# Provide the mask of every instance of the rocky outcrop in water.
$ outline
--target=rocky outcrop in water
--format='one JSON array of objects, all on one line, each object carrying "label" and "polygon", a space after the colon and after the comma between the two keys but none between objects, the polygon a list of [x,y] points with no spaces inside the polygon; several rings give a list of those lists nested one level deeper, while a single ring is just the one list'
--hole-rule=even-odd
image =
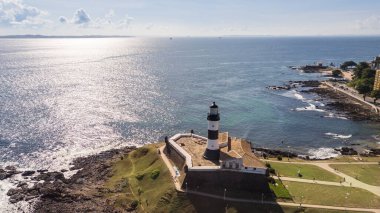
[{"label": "rocky outcrop in water", "polygon": [[309,80],[307,81],[289,81],[288,83],[281,86],[276,85],[272,86],[268,86],[266,87],[267,89],[276,90],[287,90],[294,89],[300,87],[317,87],[322,83],[319,81],[313,80]]},{"label": "rocky outcrop in water", "polygon": [[0,180],[3,180],[11,177],[17,174],[21,173],[21,171],[18,171],[15,166],[6,166],[4,169],[0,167]]}]

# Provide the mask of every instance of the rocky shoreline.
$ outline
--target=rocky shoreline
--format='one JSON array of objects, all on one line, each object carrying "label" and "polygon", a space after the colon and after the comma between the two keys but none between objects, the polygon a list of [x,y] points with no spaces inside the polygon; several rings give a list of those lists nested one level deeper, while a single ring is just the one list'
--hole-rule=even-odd
[{"label": "rocky shoreline", "polygon": [[77,159],[73,162],[70,170],[77,170],[77,172],[69,178],[65,178],[63,171],[58,172],[54,171],[50,172],[46,170],[28,171],[19,171],[14,167],[6,167],[0,170],[0,176],[4,179],[9,178],[20,173],[29,180],[20,181],[15,188],[9,190],[7,194],[11,203],[16,203],[22,201],[30,202],[33,206],[33,212],[120,212],[114,207],[112,198],[104,197],[105,193],[111,192],[111,190],[103,187],[104,183],[112,174],[112,163],[117,160],[123,157],[137,147],[126,147],[119,149],[115,149],[103,152],[99,154]]},{"label": "rocky shoreline", "polygon": [[327,101],[326,107],[330,110],[334,110],[345,115],[345,117],[355,121],[366,121],[364,120],[379,122],[380,118],[378,114],[377,114],[368,106],[360,103],[352,98],[350,98],[343,94],[335,91],[331,88],[327,87],[316,87],[318,88],[313,88],[305,92],[309,92],[316,93]]},{"label": "rocky shoreline", "polygon": [[[371,121],[380,122],[380,116],[373,111],[370,107],[361,103],[346,95],[336,91],[329,87],[323,86],[322,82],[315,80],[310,80],[306,81],[290,81],[282,86],[269,86],[266,88],[273,90],[287,90],[301,88],[299,92],[306,93],[312,93],[317,94],[321,98],[317,100],[325,102],[326,108],[329,110],[334,111],[340,116],[356,121]],[[309,89],[303,89],[307,87]]]}]

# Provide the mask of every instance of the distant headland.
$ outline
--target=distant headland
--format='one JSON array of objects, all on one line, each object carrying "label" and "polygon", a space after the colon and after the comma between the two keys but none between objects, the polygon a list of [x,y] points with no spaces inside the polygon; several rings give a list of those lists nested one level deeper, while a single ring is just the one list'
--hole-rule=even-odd
[{"label": "distant headland", "polygon": [[4,35],[0,36],[0,38],[128,38],[133,37],[135,36],[117,35],[48,35],[30,34],[27,34],[23,35]]}]

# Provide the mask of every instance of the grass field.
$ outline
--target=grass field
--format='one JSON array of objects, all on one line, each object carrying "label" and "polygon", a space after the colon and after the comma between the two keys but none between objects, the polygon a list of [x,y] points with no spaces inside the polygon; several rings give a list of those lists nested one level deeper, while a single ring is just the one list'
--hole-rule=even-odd
[{"label": "grass field", "polygon": [[295,202],[300,202],[310,204],[314,204],[336,206],[356,207],[371,208],[380,208],[380,198],[373,194],[365,190],[360,189],[351,187],[330,186],[324,185],[304,183],[285,181],[283,181],[284,184],[288,189],[290,193],[294,198]]},{"label": "grass field", "polygon": [[[160,212],[160,208],[163,207],[168,208],[168,205],[159,205],[163,202],[169,202],[177,196],[174,187],[171,181],[171,176],[167,168],[157,153],[157,148],[153,145],[149,145],[138,149],[125,156],[123,160],[116,162],[113,168],[113,176],[109,179],[105,185],[109,189],[114,191],[119,189],[120,193],[110,193],[110,196],[118,196],[115,205],[123,209],[128,208],[134,200],[139,202],[138,210],[146,212]],[[158,177],[154,179],[152,177],[152,172],[156,170],[160,171]],[[177,203],[174,201],[173,205]]]},{"label": "grass field", "polygon": [[299,178],[298,173],[299,170],[302,175],[302,178],[307,179],[311,179],[311,181],[314,177],[316,180],[329,181],[338,182],[342,179],[340,177],[325,170],[313,165],[302,164],[280,163],[274,162],[270,162],[271,167],[275,169],[277,174],[278,173],[282,176]]},{"label": "grass field", "polygon": [[[349,156],[339,156],[337,157],[332,159],[322,160],[318,160],[317,162],[358,162],[380,162],[380,156],[372,157],[367,157]],[[312,162],[309,160],[307,160],[299,158],[291,158],[290,157],[289,162]],[[277,161],[278,161],[277,158],[273,157],[272,158],[268,158],[268,160]],[[288,158],[285,156],[284,156],[282,161],[287,162],[288,162]],[[265,161],[266,159],[261,158],[262,161]]]},{"label": "grass field", "polygon": [[277,199],[281,200],[283,199],[288,200],[292,200],[292,198],[288,191],[283,184],[279,180],[275,180],[276,184],[270,184],[269,182],[269,186],[270,188],[276,196]]},{"label": "grass field", "polygon": [[[252,208],[257,212],[279,212],[294,213],[298,212],[317,213],[327,212],[328,213],[339,213],[343,211],[336,211],[320,209],[289,207],[283,207],[276,205],[266,205],[232,202],[227,202],[219,199],[207,198],[200,196],[188,195],[181,193],[177,193],[171,180],[171,175],[163,162],[157,152],[157,145],[148,145],[143,148],[137,149],[114,163],[113,168],[113,176],[105,183],[105,187],[109,189],[105,196],[115,201],[114,205],[124,211],[131,207],[132,203],[137,204],[136,212],[226,212],[252,212]],[[331,197],[338,200],[333,202],[341,203],[341,197],[343,192],[332,188],[318,185],[317,189],[313,189],[313,186],[305,185],[297,185],[298,183],[285,182],[289,187],[290,192],[297,200],[301,193],[305,197],[305,201],[313,203],[320,203],[326,205],[331,203]],[[354,206],[367,205],[370,207],[379,206],[379,198],[375,199],[367,192],[358,192],[354,191],[351,199],[357,199],[358,196],[363,197],[365,201],[350,201]],[[279,181],[277,186],[270,186],[278,198],[285,199],[292,199],[289,193]],[[152,171],[159,171],[158,177],[152,179]],[[317,193],[324,193],[323,199],[318,199]],[[338,191],[337,199],[332,195],[337,191]],[[331,194],[331,196],[324,196],[327,194]]]},{"label": "grass field", "polygon": [[330,164],[331,167],[336,169],[340,171],[365,183],[372,185],[380,186],[380,165],[357,164],[356,164]]}]

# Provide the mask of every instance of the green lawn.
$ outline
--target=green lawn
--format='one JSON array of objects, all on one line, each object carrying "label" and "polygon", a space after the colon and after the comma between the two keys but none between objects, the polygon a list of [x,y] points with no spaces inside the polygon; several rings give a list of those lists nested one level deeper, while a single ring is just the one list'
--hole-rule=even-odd
[{"label": "green lawn", "polygon": [[342,179],[340,177],[314,165],[301,164],[281,163],[274,162],[270,162],[271,167],[275,169],[277,174],[278,173],[282,176],[299,178],[298,173],[299,170],[302,175],[302,178],[307,179],[311,179],[315,178],[317,180],[327,181],[338,182]]},{"label": "green lawn", "polygon": [[[139,204],[138,211],[151,212],[159,212],[161,207],[166,209],[167,205],[159,205],[163,202],[169,201],[177,196],[172,182],[170,173],[158,154],[157,153],[157,148],[153,145],[149,145],[138,149],[125,156],[123,160],[120,160],[115,163],[113,169],[113,175],[105,184],[106,187],[112,190],[118,189],[121,183],[125,183],[119,193],[110,193],[109,196],[117,197],[116,205],[123,209],[127,208],[133,200],[138,200]],[[160,172],[159,176],[154,180],[151,176],[153,170],[159,170]],[[138,180],[137,176],[143,177]]]},{"label": "green lawn", "polygon": [[294,196],[294,202],[300,202],[310,204],[314,204],[336,206],[358,207],[369,208],[380,208],[380,197],[377,196],[365,190],[357,188],[350,187],[336,186],[330,186],[317,184],[307,183],[292,182],[288,181],[283,181],[284,184],[288,189],[291,195]]},{"label": "green lawn", "polygon": [[283,184],[279,180],[275,180],[276,184],[273,184],[269,183],[269,186],[270,188],[276,196],[277,200],[278,199],[292,200],[292,198],[288,191]]},{"label": "green lawn", "polygon": [[365,183],[372,185],[380,186],[380,165],[356,164],[330,164],[331,167],[336,169],[340,171]]}]

